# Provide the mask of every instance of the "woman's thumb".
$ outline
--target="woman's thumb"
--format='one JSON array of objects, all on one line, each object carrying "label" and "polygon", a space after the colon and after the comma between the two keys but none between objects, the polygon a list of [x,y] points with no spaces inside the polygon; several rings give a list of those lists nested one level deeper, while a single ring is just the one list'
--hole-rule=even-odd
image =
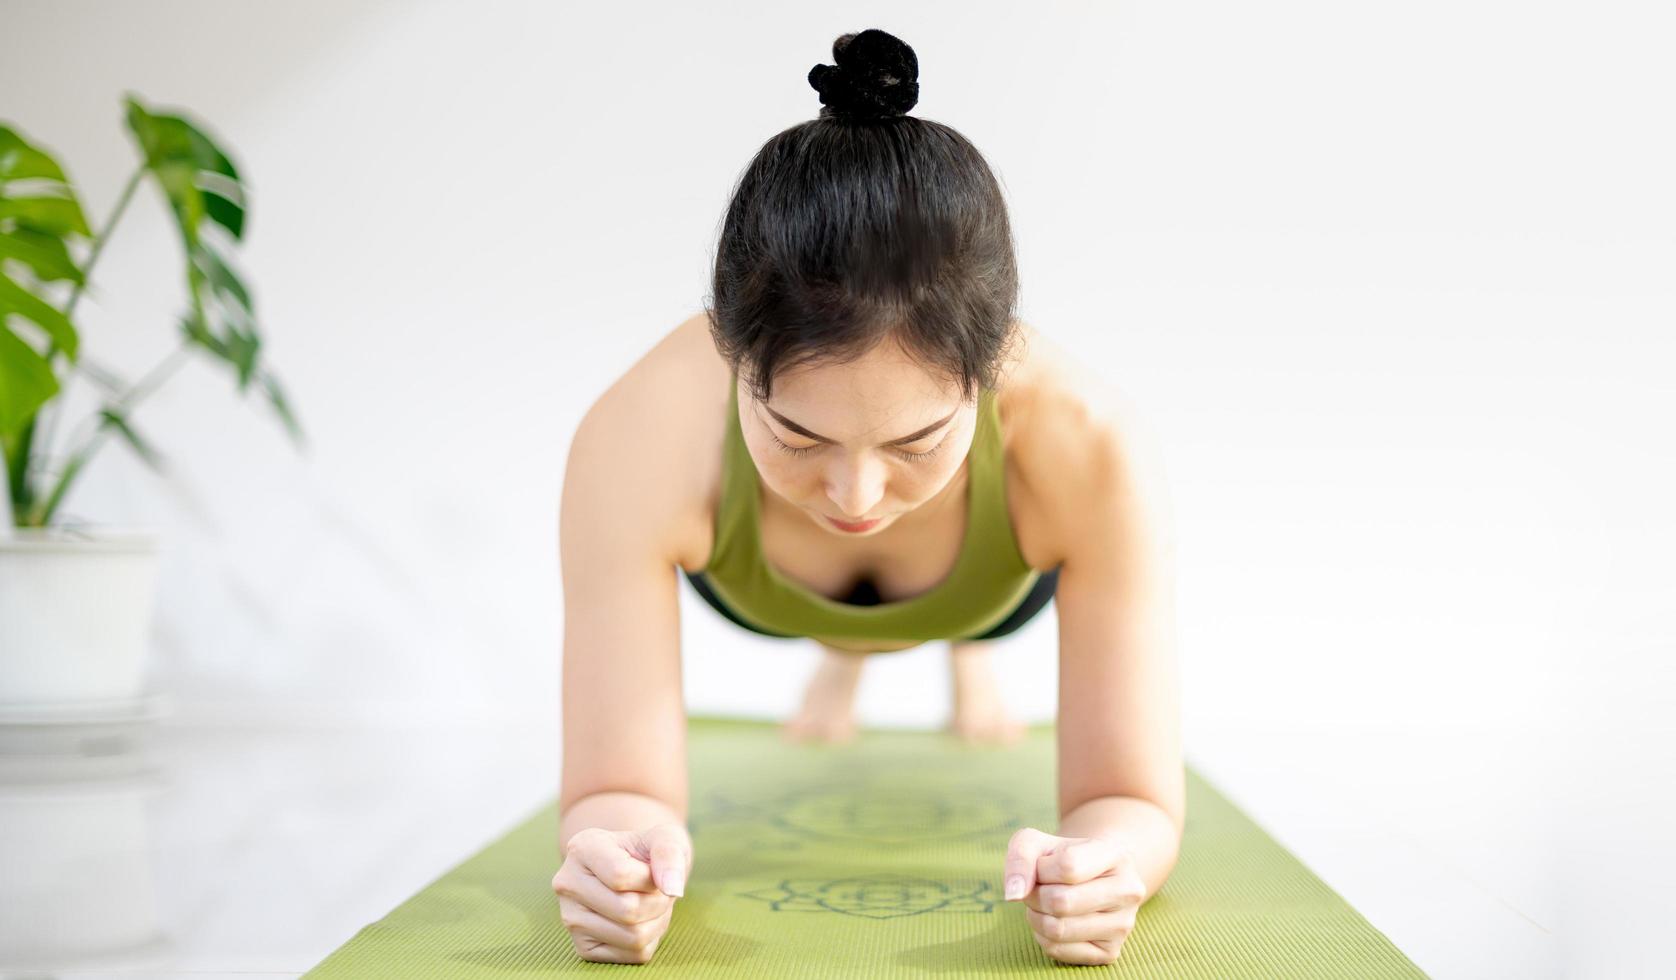
[{"label": "woman's thumb", "polygon": [[683,895],[689,862],[690,838],[685,828],[680,824],[668,823],[652,827],[643,834],[643,841],[650,856],[650,865],[654,881],[666,895],[678,897]]}]

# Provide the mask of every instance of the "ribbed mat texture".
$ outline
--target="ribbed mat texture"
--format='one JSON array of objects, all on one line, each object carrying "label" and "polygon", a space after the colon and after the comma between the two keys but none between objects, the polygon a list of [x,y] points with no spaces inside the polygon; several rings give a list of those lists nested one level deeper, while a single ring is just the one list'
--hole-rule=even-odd
[{"label": "ribbed mat texture", "polygon": [[1008,838],[1020,825],[1055,832],[1055,740],[1052,725],[1036,725],[1022,742],[1005,748],[968,747],[949,734],[866,729],[849,745],[798,745],[782,741],[774,723],[698,717],[689,720],[690,828],[695,842],[695,867],[663,941],[647,965],[583,961],[574,950],[550,882],[560,863],[555,801],[355,935],[305,976],[309,978],[500,978],[597,974],[776,980],[839,977],[1052,977],[1069,968],[1083,975],[1209,980],[1236,978],[1410,978],[1427,976],[1347,903],[1189,767],[1187,828],[1182,853],[1165,887],[1141,908],[1136,927],[1114,965],[1071,967],[1051,961],[1033,939],[1021,904],[1001,900],[1002,865]]}]

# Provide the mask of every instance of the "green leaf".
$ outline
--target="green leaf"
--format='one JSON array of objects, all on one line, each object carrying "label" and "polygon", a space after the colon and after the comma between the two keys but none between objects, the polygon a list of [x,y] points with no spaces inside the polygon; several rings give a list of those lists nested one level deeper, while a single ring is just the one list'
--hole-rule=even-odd
[{"label": "green leaf", "polygon": [[40,178],[67,183],[67,179],[58,164],[44,151],[28,143],[20,134],[6,126],[0,124],[0,184],[7,181]]},{"label": "green leaf", "polygon": [[[81,207],[60,166],[45,151],[32,145],[14,130],[0,124],[0,337],[0,432],[28,423],[40,406],[60,391],[51,363],[52,350],[44,354],[6,323],[12,315],[31,321],[47,334],[52,344],[74,362],[80,339],[70,319],[13,278],[7,272],[8,259],[30,267],[38,283],[68,280],[80,286],[86,279],[64,243],[65,236],[91,234]],[[29,439],[23,438],[17,451],[28,454]]]},{"label": "green leaf", "polygon": [[78,201],[72,196],[43,196],[8,198],[0,196],[0,223],[15,222],[17,226],[30,228],[60,237],[72,233],[90,237],[91,232]]},{"label": "green leaf", "polygon": [[204,214],[211,220],[227,229],[235,239],[242,239],[245,214],[244,209],[229,198],[213,193],[202,191],[201,195],[203,203]]},{"label": "green leaf", "polygon": [[181,317],[179,322],[184,336],[193,343],[197,344],[223,360],[229,356],[226,346],[222,342],[196,314],[192,313]]},{"label": "green leaf", "polygon": [[235,302],[247,312],[253,312],[253,304],[248,290],[239,278],[216,252],[206,244],[201,244],[193,253],[193,259],[211,284],[219,291]]},{"label": "green leaf", "polygon": [[201,171],[197,174],[197,183],[204,196],[206,216],[226,228],[235,239],[242,239],[246,217],[245,208],[246,199],[243,185],[219,172]]},{"label": "green leaf", "polygon": [[182,114],[150,111],[132,92],[125,96],[126,120],[142,152],[145,169],[153,175],[171,207],[185,245],[187,282],[192,306],[178,321],[185,340],[235,368],[240,392],[257,382],[298,444],[302,431],[277,379],[262,369],[261,338],[257,330],[253,296],[232,265],[201,230],[204,220],[222,227],[235,240],[242,240],[247,222],[247,190],[231,157],[198,124]]},{"label": "green leaf", "polygon": [[222,334],[214,338],[213,344],[205,344],[196,336],[188,334],[218,357],[233,367],[236,373],[238,390],[245,391],[255,373],[260,342],[259,336],[252,331],[242,330],[235,323],[225,322]]},{"label": "green leaf", "polygon": [[241,330],[229,323],[230,346],[233,355],[231,361],[238,373],[238,387],[241,392],[247,388],[255,371],[257,357],[261,342],[259,336],[252,331]]},{"label": "green leaf", "polygon": [[172,160],[190,159],[191,153],[188,138],[179,126],[171,125],[165,117],[153,116],[132,94],[124,98],[126,122],[139,143],[148,168],[155,168]]},{"label": "green leaf", "polygon": [[8,277],[0,273],[0,322],[8,314],[17,314],[39,325],[70,360],[75,361],[78,345],[78,335],[70,320],[60,312]]},{"label": "green leaf", "polygon": [[198,126],[182,115],[153,113],[142,106],[132,94],[126,98],[128,125],[140,144],[148,169],[158,176],[182,226],[182,232],[188,241],[197,241],[199,224],[205,216],[224,228],[236,239],[243,239],[245,197],[238,172],[230,157]]},{"label": "green leaf", "polygon": [[183,335],[190,341],[235,369],[239,391],[245,390],[255,375],[262,338],[253,330],[242,328],[231,320],[222,321],[220,332],[214,330],[193,312],[180,318]]},{"label": "green leaf", "polygon": [[[30,229],[59,237],[73,233],[90,237],[91,232],[74,191],[59,164],[42,148],[32,145],[19,132],[0,124],[0,232],[13,232],[19,229]],[[25,180],[27,190],[6,194],[7,184]]]},{"label": "green leaf", "polygon": [[199,239],[199,230],[204,214],[204,199],[192,181],[193,172],[188,164],[177,162],[170,162],[154,168],[151,172],[163,190],[166,198],[176,218],[176,224],[189,251],[197,246]]},{"label": "green leaf", "polygon": [[134,429],[124,416],[112,408],[106,407],[99,412],[103,425],[117,432],[146,464],[160,472],[164,469],[161,455],[144,439]]},{"label": "green leaf", "polygon": [[10,434],[18,431],[34,416],[38,409],[58,393],[59,385],[49,361],[28,344],[0,323],[0,433]]},{"label": "green leaf", "polygon": [[270,373],[263,371],[260,376],[260,383],[264,390],[272,407],[281,420],[295,444],[301,447],[305,441],[304,433],[277,378]]},{"label": "green leaf", "polygon": [[66,280],[79,284],[84,281],[82,272],[70,255],[62,239],[30,228],[19,228],[11,232],[0,232],[0,259],[9,258],[17,260],[31,267],[37,279],[43,282]]}]

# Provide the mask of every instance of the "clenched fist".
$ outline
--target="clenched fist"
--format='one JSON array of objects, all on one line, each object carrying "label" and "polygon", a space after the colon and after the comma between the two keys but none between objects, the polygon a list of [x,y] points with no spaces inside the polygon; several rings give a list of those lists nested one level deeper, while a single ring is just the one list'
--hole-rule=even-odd
[{"label": "clenched fist", "polygon": [[1006,854],[1004,896],[1006,900],[1022,899],[1035,940],[1052,959],[1079,965],[1110,964],[1119,958],[1122,944],[1135,925],[1137,910],[1146,897],[1146,887],[1130,854],[1120,841],[1106,837],[1060,837],[1024,826],[1011,837]]},{"label": "clenched fist", "polygon": [[591,827],[576,833],[565,843],[565,858],[551,885],[559,898],[562,917],[578,953],[587,961],[645,964],[652,958],[671,921],[675,898],[681,896],[693,862],[692,841],[684,824],[665,823],[640,831],[614,831]]}]

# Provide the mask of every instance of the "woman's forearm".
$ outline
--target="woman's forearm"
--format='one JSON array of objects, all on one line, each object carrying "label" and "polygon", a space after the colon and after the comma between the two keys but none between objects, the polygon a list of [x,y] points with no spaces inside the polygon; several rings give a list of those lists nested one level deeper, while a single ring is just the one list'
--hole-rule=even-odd
[{"label": "woman's forearm", "polygon": [[1111,836],[1132,849],[1138,871],[1145,884],[1148,899],[1157,892],[1172,871],[1179,853],[1181,833],[1167,811],[1152,801],[1130,796],[1105,796],[1088,800],[1062,816],[1058,835],[1068,837]]},{"label": "woman's forearm", "polygon": [[665,801],[645,794],[628,791],[603,791],[591,794],[573,802],[561,816],[559,838],[562,850],[574,834],[591,827],[616,831],[623,830],[640,831],[662,823],[675,823],[685,828],[685,818]]}]

